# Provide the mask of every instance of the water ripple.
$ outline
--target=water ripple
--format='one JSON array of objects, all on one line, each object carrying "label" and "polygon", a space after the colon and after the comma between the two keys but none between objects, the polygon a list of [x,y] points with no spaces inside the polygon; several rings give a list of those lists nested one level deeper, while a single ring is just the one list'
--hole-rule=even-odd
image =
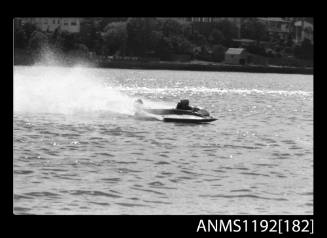
[{"label": "water ripple", "polygon": [[284,201],[288,201],[288,199],[283,198],[279,198],[265,197],[256,195],[248,194],[232,195],[223,195],[217,194],[219,195],[198,195],[201,197],[218,198],[247,198],[260,199],[267,200]]},{"label": "water ripple", "polygon": [[129,203],[115,203],[115,204],[126,207],[144,207],[149,206],[144,204]]},{"label": "water ripple", "polygon": [[139,191],[148,192],[160,195],[165,195],[165,193],[159,192],[154,190],[148,189],[144,189],[132,187],[131,189],[138,190]]},{"label": "water ripple", "polygon": [[[14,214],[211,214],[215,213],[224,214],[284,214],[313,213],[313,140],[313,75],[268,74],[154,70],[133,70],[90,68],[36,67],[15,67],[13,140]],[[172,108],[180,99],[189,98],[192,105],[206,108],[218,121],[206,125],[188,124],[167,124],[156,121],[138,121],[133,116],[133,102],[140,97],[147,108]]]},{"label": "water ripple", "polygon": [[43,191],[44,192],[32,192],[24,193],[23,196],[34,197],[53,197],[55,198],[60,196],[60,195],[55,193]]},{"label": "water ripple", "polygon": [[85,195],[98,196],[102,196],[114,198],[119,198],[122,196],[111,193],[106,193],[101,191],[97,191],[81,190],[72,190],[70,191],[65,191],[68,193],[72,195]]}]

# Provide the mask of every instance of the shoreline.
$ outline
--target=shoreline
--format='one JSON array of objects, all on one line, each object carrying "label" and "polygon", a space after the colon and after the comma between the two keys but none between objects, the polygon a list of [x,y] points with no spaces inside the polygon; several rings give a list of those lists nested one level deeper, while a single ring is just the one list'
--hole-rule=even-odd
[{"label": "shoreline", "polygon": [[[250,65],[232,65],[220,63],[200,62],[195,63],[193,62],[180,62],[158,61],[113,61],[86,60],[82,61],[86,66],[91,64],[91,67],[102,68],[132,69],[140,69],[163,70],[179,70],[198,71],[221,72],[236,72],[259,73],[268,73],[291,74],[300,74],[313,75],[313,67],[300,67],[278,66]],[[14,66],[30,66],[35,65],[30,60],[26,61],[20,61],[18,60],[14,62]],[[61,63],[58,65],[65,66],[72,66],[80,62],[74,60],[68,63]],[[43,65],[49,65],[48,63]]]},{"label": "shoreline", "polygon": [[298,67],[276,66],[247,65],[233,65],[213,63],[199,64],[201,63],[188,63],[166,62],[117,62],[113,61],[111,62],[103,62],[98,64],[97,66],[103,68],[111,68],[134,69],[148,69],[171,70],[178,70],[201,71],[205,71],[228,72],[239,72],[262,73],[270,73],[293,74],[306,74],[313,75],[313,68],[305,67]]}]

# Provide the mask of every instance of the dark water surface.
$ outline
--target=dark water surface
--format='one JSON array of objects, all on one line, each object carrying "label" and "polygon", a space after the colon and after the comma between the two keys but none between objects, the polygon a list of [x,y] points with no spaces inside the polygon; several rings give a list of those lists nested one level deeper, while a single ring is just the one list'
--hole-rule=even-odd
[{"label": "dark water surface", "polygon": [[[14,183],[14,214],[313,214],[313,75],[253,74],[249,73],[106,69],[84,68],[30,67],[14,67],[14,149],[13,171]],[[207,108],[218,120],[210,124],[196,125],[137,120],[133,117],[132,102],[138,97],[142,98],[151,107],[173,106],[179,99],[189,98],[192,104]]]}]

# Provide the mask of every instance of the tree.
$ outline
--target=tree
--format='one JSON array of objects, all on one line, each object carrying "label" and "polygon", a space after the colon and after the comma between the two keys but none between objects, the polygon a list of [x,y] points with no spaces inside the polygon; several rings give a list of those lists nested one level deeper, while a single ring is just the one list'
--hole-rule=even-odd
[{"label": "tree", "polygon": [[205,23],[201,22],[194,22],[193,24],[193,28],[197,31],[202,35],[206,37],[207,38],[208,38],[213,29],[214,25],[212,24]]},{"label": "tree", "polygon": [[259,42],[260,41],[265,40],[267,37],[268,32],[266,27],[265,24],[264,24],[260,22],[256,19],[254,18],[255,19],[250,19],[242,24],[241,31],[241,33],[244,39],[245,38],[252,39],[257,41],[257,45]]},{"label": "tree", "polygon": [[118,22],[126,22],[128,18],[126,17],[105,17],[101,18],[96,18],[97,24],[97,30],[100,31],[105,31],[103,32],[107,31],[106,27],[111,23]]},{"label": "tree", "polygon": [[172,46],[174,53],[181,54],[192,54],[193,45],[186,39],[182,36],[175,35],[170,37],[169,37],[172,44]]},{"label": "tree", "polygon": [[285,47],[284,49],[284,53],[290,55],[294,55],[294,49],[291,47]]},{"label": "tree", "polygon": [[203,45],[207,44],[207,41],[204,35],[203,35],[196,30],[194,30],[192,37],[192,39],[191,39],[194,44],[199,46],[203,46]]},{"label": "tree", "polygon": [[264,47],[259,45],[252,45],[252,44],[246,47],[246,49],[247,49],[249,53],[255,54],[263,56],[267,56],[266,51]]},{"label": "tree", "polygon": [[149,43],[152,38],[152,36],[151,32],[157,29],[157,27],[158,23],[156,19],[152,18],[129,18],[127,22],[126,28],[128,37],[127,38],[127,50],[131,55],[144,56],[149,50]]},{"label": "tree", "polygon": [[293,38],[290,34],[287,38],[286,45],[288,47],[292,47],[294,43],[293,40]]},{"label": "tree", "polygon": [[75,48],[79,53],[84,55],[88,53],[89,51],[86,45],[82,44],[77,44],[76,43]]},{"label": "tree", "polygon": [[62,32],[59,27],[54,30],[54,31],[50,36],[48,40],[49,40],[49,43],[51,47],[54,51],[58,53],[62,50],[61,41],[62,41],[61,34]]},{"label": "tree", "polygon": [[220,62],[224,60],[225,57],[226,47],[225,47],[221,45],[215,45],[213,48],[213,54],[212,56],[214,61]]},{"label": "tree", "polygon": [[224,38],[222,42],[224,46],[228,46],[228,47],[232,44],[232,40],[238,36],[238,29],[236,25],[228,20],[224,20],[214,23],[214,28],[220,30]]},{"label": "tree", "polygon": [[159,39],[158,44],[156,46],[156,55],[161,58],[159,59],[165,60],[169,60],[171,55],[173,52],[173,45],[170,38],[168,37],[164,37],[163,35],[163,37]]},{"label": "tree", "polygon": [[76,44],[76,47],[75,48],[80,51],[87,53],[89,51],[86,45],[82,44]]},{"label": "tree", "polygon": [[209,42],[213,44],[219,44],[223,43],[225,39],[224,40],[224,36],[223,34],[220,30],[216,29],[214,29],[211,33],[209,37]]},{"label": "tree", "polygon": [[61,47],[64,52],[67,52],[74,49],[77,39],[76,40],[76,35],[75,33],[71,33],[66,31],[62,31],[61,36]]},{"label": "tree", "polygon": [[167,18],[169,19],[162,19],[159,21],[160,25],[160,27],[164,35],[164,36],[169,37],[173,35],[182,35],[183,33],[183,27],[178,21],[171,19]]},{"label": "tree", "polygon": [[34,31],[31,36],[30,40],[29,41],[29,49],[35,52],[39,52],[40,51],[44,48],[47,47],[48,41],[48,37],[43,33],[39,31]]},{"label": "tree", "polygon": [[26,23],[22,26],[24,33],[25,31],[26,37],[26,38],[28,41],[33,33],[34,32],[38,29],[37,28],[34,24],[30,23]]},{"label": "tree", "polygon": [[104,44],[104,52],[111,55],[116,53],[118,51],[122,52],[122,55],[125,55],[125,52],[127,40],[127,36],[126,23],[124,22],[113,22],[108,24],[105,28],[105,32],[103,36]]},{"label": "tree", "polygon": [[159,47],[160,49],[160,42],[164,36],[163,35],[162,31],[158,30],[155,30],[151,32],[150,35],[149,39],[148,46],[149,51],[155,51],[153,52],[157,53],[159,48],[159,52],[160,51]]},{"label": "tree", "polygon": [[187,22],[180,22],[180,27],[181,25],[183,35],[186,39],[190,41],[192,37],[192,34],[193,32],[191,23]]},{"label": "tree", "polygon": [[294,50],[294,53],[295,57],[302,59],[312,60],[313,58],[313,46],[309,39],[305,39],[300,46],[296,46]]},{"label": "tree", "polygon": [[28,48],[31,53],[32,57],[32,59],[37,61],[39,57],[41,57],[45,49],[47,49],[48,45],[48,37],[43,33],[39,31],[34,31],[31,36],[28,43]]},{"label": "tree", "polygon": [[23,49],[28,47],[28,43],[30,39],[33,32],[37,30],[36,26],[34,24],[28,23],[26,23],[22,26],[15,25],[14,32],[14,47]]},{"label": "tree", "polygon": [[24,48],[27,46],[27,39],[25,31],[24,32],[23,28],[19,27],[15,27],[14,32],[14,47],[17,48],[23,49]]},{"label": "tree", "polygon": [[58,28],[50,35],[49,40],[49,42],[52,48],[56,50],[56,51],[60,51],[67,52],[75,49],[76,45],[80,43],[80,41],[77,33],[71,33],[67,31],[62,31]]},{"label": "tree", "polygon": [[[165,44],[167,55],[169,51],[169,53],[182,54],[192,54],[193,45],[192,44],[189,40],[192,36],[192,29],[190,24],[180,21],[173,19],[160,19],[158,22],[159,27],[158,28],[161,33],[162,37],[165,37],[165,41],[164,46]],[[163,42],[160,43],[163,44]]]},{"label": "tree", "polygon": [[82,22],[80,27],[80,31],[78,35],[80,42],[84,44],[92,51],[94,51],[99,48],[99,43],[100,41],[99,36],[100,36],[97,30],[95,21],[93,20],[95,19],[89,19],[87,20]]},{"label": "tree", "polygon": [[69,51],[69,56],[73,58],[77,57],[78,58],[84,58],[88,57],[88,55],[89,51],[87,47],[83,44],[76,43],[75,45],[74,43],[74,47],[73,49]]}]

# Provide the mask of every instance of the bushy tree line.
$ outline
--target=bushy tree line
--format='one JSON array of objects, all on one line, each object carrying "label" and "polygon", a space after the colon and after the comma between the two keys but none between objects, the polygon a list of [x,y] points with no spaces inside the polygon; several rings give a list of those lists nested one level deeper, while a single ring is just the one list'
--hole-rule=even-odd
[{"label": "bushy tree line", "polygon": [[[246,38],[255,40],[257,44],[247,47],[247,50],[251,53],[259,55],[271,57],[274,56],[281,57],[281,53],[282,54],[292,55],[300,59],[313,60],[313,47],[312,43],[308,40],[304,40],[300,45],[296,45],[293,41],[293,36],[290,34],[286,40],[282,40],[278,37],[274,38],[273,36],[269,36],[267,28],[263,23],[259,21],[255,18],[248,18],[242,23],[241,32],[242,38]],[[277,54],[272,54],[266,51],[265,47],[260,44],[261,41],[266,41],[270,42],[271,46]],[[312,23],[312,19],[310,19]]]},{"label": "bushy tree line", "polygon": [[[174,19],[164,18],[129,18],[127,21],[118,23],[110,23],[105,27],[104,32],[105,39],[104,46],[106,49],[111,48],[110,53],[117,52],[123,55],[136,56],[152,56],[164,59],[170,59],[172,55],[177,54],[190,55],[195,58],[206,54],[209,50],[212,60],[221,61],[225,52],[222,50],[231,45],[232,39],[237,36],[237,27],[229,21],[224,21],[216,23],[210,24],[195,23],[180,21]],[[118,44],[113,44],[113,38],[116,43]]]},{"label": "bushy tree line", "polygon": [[125,19],[119,18],[115,19],[111,18],[92,18],[82,22],[79,33],[70,33],[57,29],[52,33],[42,32],[33,25],[28,23],[21,27],[15,27],[15,47],[26,49],[36,52],[46,47],[65,53],[73,50],[90,51],[94,52],[98,55],[118,55],[122,56],[155,57],[169,60],[173,54],[185,54],[193,57],[197,57],[210,52],[213,60],[221,61],[223,59],[224,51],[231,43],[231,39],[237,36],[237,27],[228,21],[210,25],[208,28],[206,24],[185,22],[167,18],[131,18]]},{"label": "bushy tree line", "polygon": [[295,47],[294,50],[294,54],[297,58],[309,60],[313,60],[313,46],[310,41],[311,40],[305,39],[302,43],[301,45]]},{"label": "bushy tree line", "polygon": [[[21,27],[15,27],[15,36],[14,41],[15,47],[19,48],[28,49],[33,52],[37,52],[46,47],[65,53],[75,51],[85,54],[90,51],[94,52],[98,55],[111,55],[126,56],[149,57],[156,57],[165,60],[171,59],[173,55],[178,54],[190,55],[193,58],[221,61],[224,59],[224,53],[228,47],[235,47],[233,41],[238,35],[238,29],[236,25],[227,20],[211,23],[211,24],[180,21],[175,19],[167,18],[90,18],[81,22],[80,33],[70,33],[56,29],[53,33],[41,32],[33,25],[28,23]],[[241,32],[242,38],[254,39],[257,43],[268,39],[266,26],[255,19],[248,19],[242,23]],[[288,47],[288,51],[292,51],[297,57],[310,58],[310,45],[305,42],[303,46],[296,48]],[[265,49],[258,44],[247,48],[251,53],[265,55]]]},{"label": "bushy tree line", "polygon": [[76,53],[80,55],[86,55],[89,50],[87,46],[83,42],[80,35],[77,33],[71,33],[57,29],[51,33],[43,32],[37,29],[35,25],[27,23],[20,27],[15,27],[14,32],[14,47],[20,49],[24,49],[30,52],[33,56],[37,56],[42,53],[43,50],[47,50],[49,49],[59,53]]}]

